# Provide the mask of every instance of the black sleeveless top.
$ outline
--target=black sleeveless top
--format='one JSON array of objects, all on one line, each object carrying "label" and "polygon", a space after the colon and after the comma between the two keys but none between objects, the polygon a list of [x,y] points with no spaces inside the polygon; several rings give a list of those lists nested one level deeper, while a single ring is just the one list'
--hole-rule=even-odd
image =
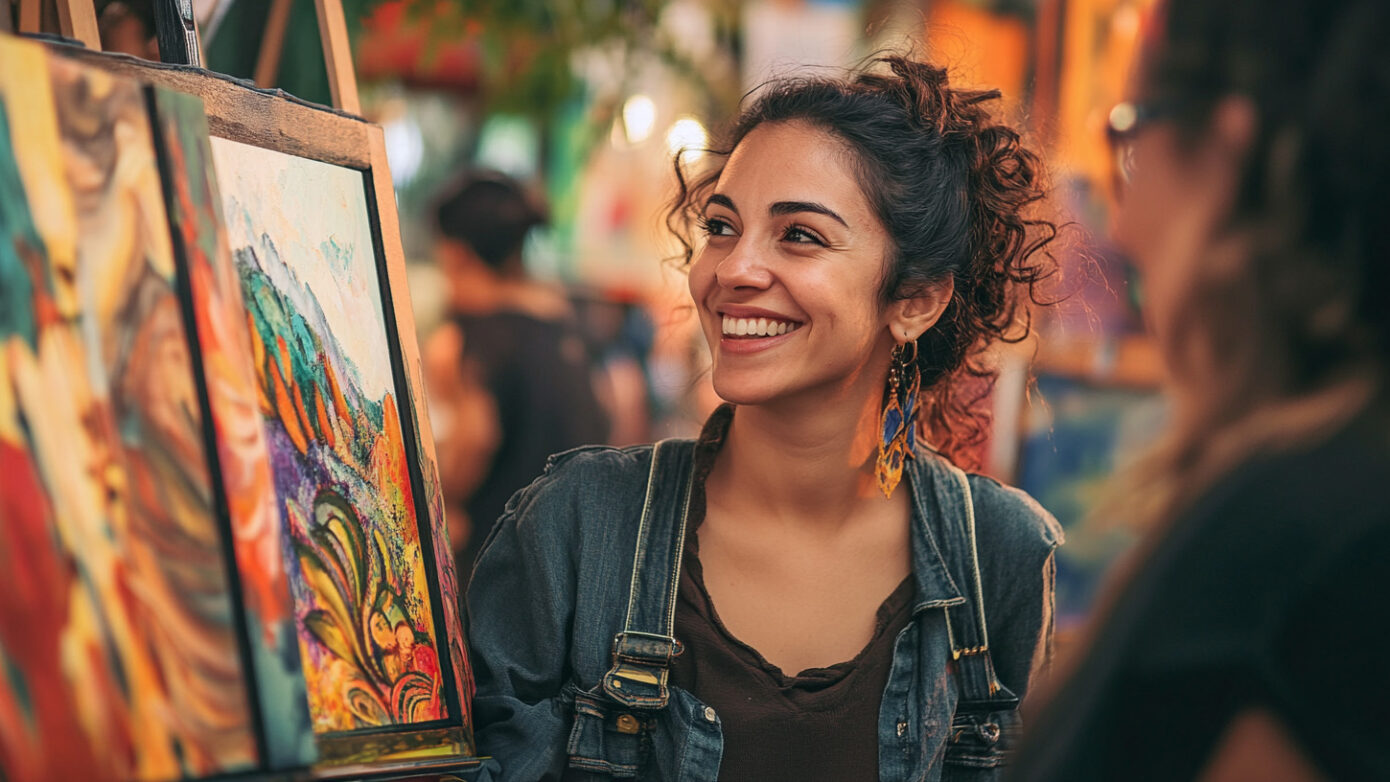
[{"label": "black sleeveless top", "polygon": [[696,532],[705,515],[704,484],[733,412],[719,410],[704,427],[696,455],[696,472],[679,586],[674,633],[685,649],[673,662],[670,680],[716,710],[721,720],[724,744],[719,776],[721,780],[777,780],[834,779],[841,782],[878,781],[879,709],[892,664],[896,638],[912,619],[914,587],[909,575],[878,608],[875,632],[866,647],[852,660],[788,675],[734,636],[723,625],[704,585]]}]

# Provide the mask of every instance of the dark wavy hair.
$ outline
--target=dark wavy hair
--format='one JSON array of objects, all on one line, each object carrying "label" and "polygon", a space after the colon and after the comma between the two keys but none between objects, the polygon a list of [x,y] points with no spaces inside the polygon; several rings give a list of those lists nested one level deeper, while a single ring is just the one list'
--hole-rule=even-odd
[{"label": "dark wavy hair", "polygon": [[849,146],[860,185],[893,243],[882,286],[883,303],[916,295],[932,284],[954,279],[954,295],[938,322],[917,340],[924,401],[920,420],[927,442],[958,463],[973,464],[972,449],[988,436],[989,418],[984,406],[997,374],[983,354],[996,342],[1020,342],[1031,333],[1031,304],[1045,304],[1040,287],[1058,268],[1047,248],[1058,234],[1055,223],[1031,213],[1045,197],[1044,168],[1038,155],[1025,146],[1018,131],[992,117],[986,104],[1001,97],[999,91],[951,88],[946,70],[899,56],[884,56],[849,78],[792,77],[764,85],[739,115],[714,154],[719,163],[699,176],[688,178],[678,154],[675,166],[679,189],[667,215],[667,224],[684,249],[679,259],[688,267],[695,251],[695,230],[707,197],[718,180],[728,156],[751,130],[766,123],[804,122],[834,135]]},{"label": "dark wavy hair", "polygon": [[1168,117],[1183,144],[1194,149],[1210,129],[1214,110],[1224,98],[1248,100],[1257,121],[1232,208],[1222,228],[1225,249],[1210,251],[1183,286],[1175,322],[1181,326],[1162,346],[1175,384],[1188,391],[1166,438],[1135,472],[1124,492],[1131,514],[1155,523],[1173,516],[1243,460],[1335,431],[1337,422],[1366,407],[1355,399],[1384,397],[1390,366],[1390,233],[1383,225],[1390,208],[1390,147],[1384,132],[1390,125],[1390,3],[1380,0],[1163,0],[1153,8],[1138,73],[1139,98],[1171,107]]},{"label": "dark wavy hair", "polygon": [[1260,380],[1273,393],[1296,393],[1318,386],[1332,372],[1361,356],[1390,354],[1390,309],[1383,300],[1390,289],[1390,233],[1383,225],[1390,208],[1390,147],[1384,135],[1390,124],[1390,4],[1382,0],[1181,0],[1159,3],[1141,75],[1145,96],[1178,108],[1172,119],[1192,142],[1206,131],[1213,106],[1226,95],[1242,95],[1252,102],[1259,121],[1231,219],[1233,229],[1252,233],[1255,247],[1233,287],[1241,289],[1239,313],[1232,313],[1227,291],[1216,294],[1226,302],[1204,313],[1199,328],[1240,330],[1247,323],[1257,334],[1232,336],[1242,343],[1249,337],[1263,367],[1280,366],[1279,376]]},{"label": "dark wavy hair", "polygon": [[440,235],[467,244],[487,266],[495,270],[501,270],[522,252],[525,240],[532,228],[546,223],[547,219],[544,209],[533,201],[517,181],[499,172],[481,169],[466,172],[437,193],[435,205],[436,229]]}]

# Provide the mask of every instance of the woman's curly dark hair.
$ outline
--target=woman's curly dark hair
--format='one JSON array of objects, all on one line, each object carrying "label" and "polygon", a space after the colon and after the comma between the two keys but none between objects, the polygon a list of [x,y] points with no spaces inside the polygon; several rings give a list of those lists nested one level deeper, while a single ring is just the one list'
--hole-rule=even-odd
[{"label": "woman's curly dark hair", "polygon": [[[918,339],[918,363],[923,382],[921,423],[927,442],[957,462],[972,463],[971,450],[988,436],[989,416],[984,406],[997,374],[983,355],[996,342],[1021,342],[1031,331],[1030,304],[1045,304],[1039,286],[1056,272],[1056,262],[1046,248],[1057,236],[1057,225],[1031,212],[1045,196],[1044,168],[1038,155],[1024,145],[1018,131],[992,118],[985,104],[1000,97],[998,90],[956,89],[949,85],[946,70],[896,55],[873,60],[888,67],[888,73],[865,70],[848,79],[791,78],[767,84],[737,118],[716,157],[724,160],[749,132],[764,123],[802,121],[829,132],[849,144],[861,187],[893,241],[894,252],[881,288],[884,303],[918,294],[925,287],[953,277],[955,294],[937,323]],[[723,166],[688,179],[678,154],[675,166],[679,187],[666,222],[681,243],[684,266],[693,259],[695,229],[706,198],[718,180]]]}]

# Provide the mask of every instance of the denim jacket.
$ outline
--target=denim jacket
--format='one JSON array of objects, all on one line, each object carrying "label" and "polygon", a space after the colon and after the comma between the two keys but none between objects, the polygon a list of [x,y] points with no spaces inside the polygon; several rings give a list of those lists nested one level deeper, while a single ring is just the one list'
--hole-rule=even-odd
[{"label": "denim jacket", "polygon": [[[552,458],[543,476],[514,497],[483,548],[468,593],[470,647],[476,680],[475,729],[480,752],[491,757],[479,778],[516,781],[623,778],[699,782],[717,779],[723,741],[718,714],[688,692],[667,684],[664,665],[681,647],[670,635],[692,473],[693,443],[685,439],[654,446],[581,448]],[[968,476],[940,457],[925,451],[906,464],[904,482],[912,495],[912,564],[916,595],[913,619],[899,634],[878,717],[880,780],[994,780],[1018,733],[1017,703],[1050,653],[1053,599],[1053,551],[1063,537],[1055,520],[1026,494],[981,476]]]}]

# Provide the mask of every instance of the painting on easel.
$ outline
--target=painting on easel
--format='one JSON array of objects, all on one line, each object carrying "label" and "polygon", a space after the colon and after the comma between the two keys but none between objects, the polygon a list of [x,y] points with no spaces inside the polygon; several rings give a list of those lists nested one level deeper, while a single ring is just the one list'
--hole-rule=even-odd
[{"label": "painting on easel", "polygon": [[429,596],[383,306],[380,279],[361,172],[224,139],[212,139],[233,252],[246,300],[262,409],[265,415],[277,494],[295,556],[290,566],[314,730],[328,733],[383,726],[433,722],[447,717],[433,606]]},{"label": "painting on easel", "polygon": [[214,74],[0,36],[0,487],[0,572],[14,573],[12,588],[0,592],[0,779],[164,780],[312,768],[315,776],[344,778],[395,770],[476,766],[468,705],[472,689],[428,423],[381,129],[360,119],[252,89]]},{"label": "painting on easel", "polygon": [[189,343],[175,286],[175,266],[144,95],[138,84],[47,55],[37,45],[0,39],[0,280],[6,301],[0,321],[0,523],[0,569],[12,576],[0,599],[0,769],[12,779],[166,779],[248,771],[259,764],[257,740],[237,637],[234,603],[216,513]]}]

